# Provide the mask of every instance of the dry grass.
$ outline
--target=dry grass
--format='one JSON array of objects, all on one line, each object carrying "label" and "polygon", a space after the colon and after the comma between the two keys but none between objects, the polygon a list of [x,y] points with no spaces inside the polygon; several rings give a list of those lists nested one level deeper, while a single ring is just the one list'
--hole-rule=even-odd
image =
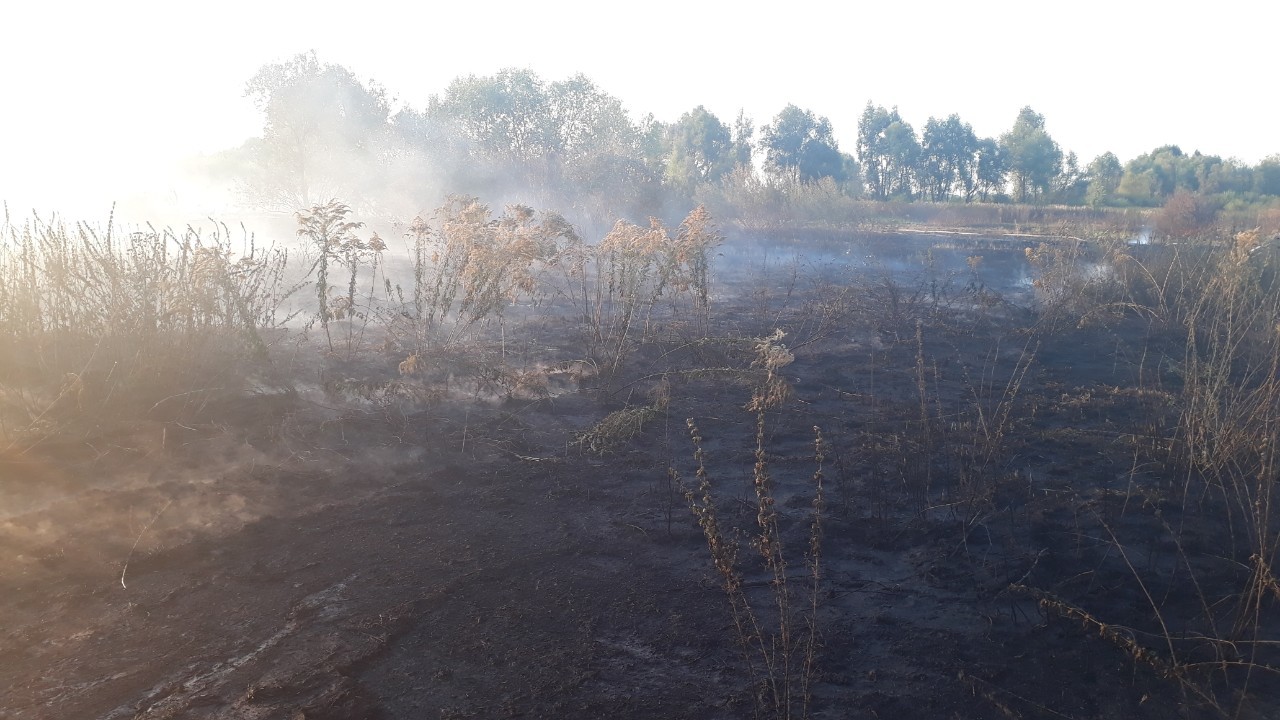
[{"label": "dry grass", "polygon": [[505,308],[520,297],[530,297],[546,290],[536,281],[541,268],[557,262],[569,247],[581,242],[573,228],[556,213],[539,214],[524,206],[511,206],[496,218],[488,206],[471,197],[453,197],[439,209],[431,223],[419,216],[409,228],[413,272],[411,293],[387,283],[390,306],[383,311],[382,320],[397,345],[414,354],[447,347],[465,340],[470,329],[495,318],[500,318]]},{"label": "dry grass", "polygon": [[150,227],[122,233],[109,218],[105,229],[33,217],[19,225],[7,217],[0,231],[0,409],[0,445],[29,444],[65,428],[68,422],[95,423],[195,412],[217,392],[242,385],[245,363],[263,363],[274,331],[283,321],[277,313],[289,291],[282,282],[289,255],[284,250],[258,246],[247,231],[237,243],[226,225],[180,231]]},{"label": "dry grass", "polygon": [[608,369],[610,378],[615,375],[633,342],[649,339],[655,331],[656,314],[660,301],[667,301],[667,309],[676,320],[683,311],[685,323],[704,335],[709,330],[710,288],[710,254],[722,240],[705,208],[698,207],[686,217],[674,234],[654,218],[646,228],[620,220],[598,245],[571,243],[557,260],[564,277],[563,293],[577,309],[588,357]]},{"label": "dry grass", "polygon": [[[1135,660],[1174,680],[1197,702],[1225,716],[1238,717],[1259,677],[1278,673],[1275,567],[1280,557],[1280,507],[1274,491],[1280,472],[1273,450],[1280,445],[1280,298],[1274,256],[1264,250],[1257,230],[1219,242],[1165,249],[1149,261],[1140,261],[1127,250],[1112,249],[1105,261],[1111,272],[1104,278],[1083,278],[1071,269],[1080,257],[1044,246],[1030,254],[1046,297],[1044,330],[1061,334],[1074,325],[1138,320],[1146,324],[1147,337],[1138,376],[1151,384],[1096,395],[1088,391],[1063,400],[1078,413],[1129,397],[1153,416],[1173,415],[1170,423],[1155,417],[1136,417],[1131,470],[1124,503],[1115,519],[1093,512],[1092,524],[1146,605],[1123,624],[1037,588],[1018,586],[1055,614],[1078,620],[1121,647]],[[1163,470],[1145,484],[1138,474],[1139,465]],[[1149,548],[1144,563],[1132,556],[1142,546]]]},{"label": "dry grass", "polygon": [[591,428],[578,436],[574,443],[593,452],[601,454],[618,449],[628,443],[642,432],[647,424],[661,415],[660,411],[650,406],[626,407],[612,412]]}]

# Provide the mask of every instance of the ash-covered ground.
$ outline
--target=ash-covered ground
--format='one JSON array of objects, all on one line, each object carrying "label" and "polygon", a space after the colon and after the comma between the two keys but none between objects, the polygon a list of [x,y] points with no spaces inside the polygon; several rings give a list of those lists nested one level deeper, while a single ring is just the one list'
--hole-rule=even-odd
[{"label": "ash-covered ground", "polygon": [[[403,356],[385,352],[337,361],[311,346],[275,357],[276,381],[209,402],[181,422],[156,419],[49,441],[0,465],[0,714],[7,718],[740,718],[770,707],[771,691],[792,687],[791,709],[820,718],[1155,718],[1212,716],[1206,699],[1133,654],[1133,645],[1162,649],[1149,600],[1171,621],[1196,600],[1177,579],[1179,552],[1159,530],[1183,522],[1211,546],[1217,532],[1160,494],[1173,473],[1142,440],[1168,426],[1172,371],[1144,359],[1162,347],[1138,317],[1084,326],[1044,322],[1022,241],[926,236],[831,237],[732,239],[718,250],[709,315],[702,319],[660,306],[611,363],[589,360],[572,314],[517,306],[466,346],[423,359],[417,393],[403,393]],[[761,628],[745,652],[724,584],[683,488],[699,503],[698,446],[724,540],[736,543],[741,593]],[[786,567],[780,584],[759,553],[759,468],[768,473]],[[1277,708],[1260,673],[1239,717],[1266,717]],[[781,329],[772,346],[793,356],[771,377],[759,361],[760,341]],[[812,584],[815,476],[823,479],[817,590]],[[1056,600],[1122,630],[1118,638],[1051,606]],[[771,379],[781,393],[760,415],[747,406]],[[783,588],[790,606],[785,623],[776,609]],[[815,456],[815,426],[824,439],[821,465]]]}]

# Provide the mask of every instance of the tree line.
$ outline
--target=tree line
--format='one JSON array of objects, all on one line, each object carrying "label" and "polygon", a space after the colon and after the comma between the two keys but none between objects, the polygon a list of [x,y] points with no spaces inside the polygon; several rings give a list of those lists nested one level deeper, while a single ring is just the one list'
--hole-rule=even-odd
[{"label": "tree line", "polygon": [[259,205],[293,210],[340,196],[371,208],[393,200],[423,206],[448,193],[467,193],[499,199],[520,195],[551,206],[607,217],[647,216],[662,207],[678,213],[706,194],[743,199],[755,190],[820,188],[829,195],[887,201],[1048,203],[1100,207],[1161,206],[1180,193],[1211,199],[1216,206],[1267,203],[1280,195],[1280,154],[1253,165],[1165,145],[1124,163],[1108,151],[1085,165],[1051,138],[1045,117],[1026,106],[1000,137],[980,137],[956,114],[928,119],[920,133],[894,109],[868,102],[859,120],[854,153],[839,148],[829,118],[790,104],[759,129],[742,113],[728,123],[700,105],[668,123],[647,115],[635,121],[619,100],[582,75],[550,83],[528,69],[504,69],[492,75],[459,77],[421,108],[397,107],[380,84],[360,81],[350,70],[307,54],[262,67],[245,88],[265,118],[263,134],[220,156],[214,166],[237,178],[247,198]]}]

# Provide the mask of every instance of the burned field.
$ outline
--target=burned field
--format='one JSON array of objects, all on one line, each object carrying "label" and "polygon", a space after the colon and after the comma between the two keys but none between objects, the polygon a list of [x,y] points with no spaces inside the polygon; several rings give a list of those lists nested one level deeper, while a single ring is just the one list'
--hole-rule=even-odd
[{"label": "burned field", "polygon": [[[329,274],[290,296],[267,262],[241,265],[192,251],[186,303],[161,307],[145,333],[121,317],[73,319],[56,283],[41,286],[43,303],[6,316],[13,342],[2,366],[7,451],[0,462],[0,601],[4,617],[0,707],[8,718],[922,717],[989,718],[1269,717],[1276,709],[1274,442],[1280,431],[1276,297],[1269,262],[1246,234],[1229,246],[1177,250],[1071,240],[842,233],[724,234],[695,212],[679,229],[618,225],[600,245],[581,244],[553,217],[456,204],[437,224],[408,228],[409,255],[398,266],[338,213],[312,216],[302,235],[321,249],[302,262]],[[318,306],[271,318],[268,311],[309,292]],[[126,343],[106,331],[129,326]]]}]

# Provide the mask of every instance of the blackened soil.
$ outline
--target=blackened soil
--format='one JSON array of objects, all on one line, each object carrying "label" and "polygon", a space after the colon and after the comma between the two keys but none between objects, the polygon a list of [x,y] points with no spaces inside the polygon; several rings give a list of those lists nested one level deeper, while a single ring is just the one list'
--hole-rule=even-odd
[{"label": "blackened soil", "polygon": [[[810,286],[780,280],[720,299],[715,338],[658,333],[635,346],[632,365],[544,397],[452,395],[390,408],[332,395],[247,396],[211,408],[206,418],[138,426],[35,449],[0,466],[5,502],[0,522],[0,716],[7,718],[736,718],[752,716],[762,657],[741,651],[726,595],[686,501],[669,482],[668,467],[696,485],[696,467],[685,419],[696,419],[725,537],[738,539],[745,591],[767,636],[780,640],[773,585],[756,560],[756,416],[743,409],[764,375],[752,365],[752,339],[784,326],[796,360],[781,371],[792,395],[766,416],[764,447],[789,564],[792,641],[801,648],[811,613],[818,634],[811,673],[798,652],[792,675],[810,679],[814,718],[1156,718],[1213,716],[1202,699],[1087,624],[1047,609],[1013,586],[1042,591],[1126,629],[1146,645],[1153,614],[1097,519],[1119,534],[1155,538],[1160,468],[1134,473],[1136,427],[1161,432],[1165,395],[1125,391],[1138,385],[1140,349],[1140,329],[1082,330],[1068,337],[1037,334],[1027,308],[959,296],[942,304],[871,280],[840,295],[825,276]],[[640,432],[599,455],[574,441],[611,411],[647,404],[656,392],[669,396]],[[826,436],[820,585],[813,605],[806,565],[815,490],[814,425]],[[1160,579],[1167,546],[1144,544],[1144,577]],[[1161,606],[1170,616],[1194,599],[1166,581]],[[1274,706],[1259,679],[1243,717]],[[562,334],[548,345],[573,347],[571,330],[550,323]]]}]

